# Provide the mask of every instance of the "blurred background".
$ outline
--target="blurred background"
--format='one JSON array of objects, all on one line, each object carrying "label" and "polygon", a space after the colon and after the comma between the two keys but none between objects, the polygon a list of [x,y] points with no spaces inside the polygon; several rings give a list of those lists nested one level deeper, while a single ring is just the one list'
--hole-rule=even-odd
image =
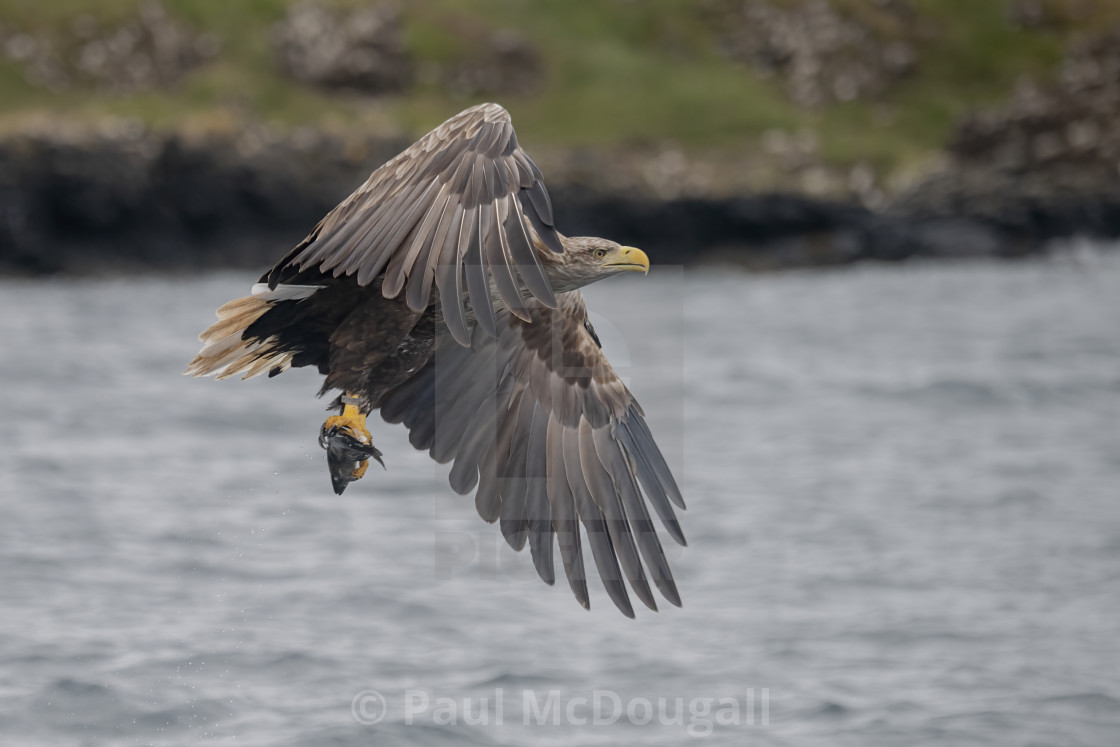
[{"label": "blurred background", "polygon": [[[0,742],[16,744],[472,744],[1045,745],[1120,744],[1120,252],[1120,3],[1113,0],[502,0],[393,2],[249,0],[0,0]],[[334,497],[316,438],[324,415],[317,374],[299,369],[270,380],[216,382],[180,377],[216,307],[239,295],[373,169],[457,110],[491,99],[510,109],[521,143],[542,167],[563,233],[601,235],[648,250],[654,270],[590,287],[585,296],[608,355],[643,406],[690,507],[680,516],[689,547],[666,545],[685,605],[621,617],[592,578],[590,613],[579,607],[562,581],[550,589],[447,484],[447,469],[409,447],[403,429],[369,421],[388,466]],[[596,690],[616,695],[604,725],[579,724]],[[554,692],[559,721],[535,724],[525,696],[541,705]],[[425,694],[433,707],[408,720],[408,692]],[[721,701],[738,704],[738,720],[712,723]],[[456,701],[457,715],[432,713],[438,697]]]},{"label": "blurred background", "polygon": [[28,273],[124,266],[185,268],[270,262],[278,244],[292,243],[384,160],[453,113],[482,100],[497,100],[511,111],[522,143],[543,167],[566,233],[606,235],[644,247],[662,262],[687,262],[714,257],[760,268],[925,256],[1023,255],[1043,251],[1052,239],[1077,235],[1116,237],[1120,229],[1120,4],[1111,0],[697,0],[526,3],[518,0],[363,2],[60,0],[50,3],[0,2],[0,267]]}]

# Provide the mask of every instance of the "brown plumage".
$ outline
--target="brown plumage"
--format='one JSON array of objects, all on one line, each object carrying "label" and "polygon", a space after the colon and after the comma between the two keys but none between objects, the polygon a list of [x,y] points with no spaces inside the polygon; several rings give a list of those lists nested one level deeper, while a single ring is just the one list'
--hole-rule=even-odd
[{"label": "brown plumage", "polygon": [[507,111],[486,103],[457,114],[382,167],[317,225],[310,235],[262,277],[251,296],[230,302],[218,310],[219,321],[200,336],[205,345],[186,372],[193,375],[274,375],[291,366],[315,366],[325,377],[322,393],[336,388],[358,399],[362,414],[378,409],[387,422],[405,424],[413,447],[426,450],[440,463],[453,462],[449,483],[460,495],[475,491],[477,511],[487,522],[499,521],[503,535],[516,550],[528,543],[540,577],[554,583],[553,536],[571,587],[581,605],[590,606],[581,547],[585,537],[609,596],[626,615],[633,616],[624,579],[646,606],[656,610],[650,580],[673,605],[681,602],[646,504],[651,505],[672,538],[685,544],[673,507],[685,508],[681,494],[644,421],[643,412],[604,356],[577,288],[625,270],[648,270],[648,259],[638,250],[595,237],[564,237],[554,229],[551,203],[539,170],[518,145]]}]

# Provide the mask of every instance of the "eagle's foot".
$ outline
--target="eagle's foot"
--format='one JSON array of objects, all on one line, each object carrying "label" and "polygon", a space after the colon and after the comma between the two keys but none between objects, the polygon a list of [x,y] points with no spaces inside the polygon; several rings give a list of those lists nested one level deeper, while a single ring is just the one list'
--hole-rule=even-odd
[{"label": "eagle's foot", "polygon": [[342,415],[328,417],[321,428],[319,440],[321,446],[327,451],[328,465],[333,487],[336,494],[341,494],[350,482],[357,480],[365,475],[371,456],[384,466],[381,453],[372,443],[372,438],[366,426],[366,417],[358,408],[356,398],[347,395],[343,397],[344,407]]},{"label": "eagle's foot", "polygon": [[372,438],[366,426],[366,416],[358,413],[353,416],[345,414],[328,417],[323,424],[321,431],[325,434],[332,434],[344,431],[352,440],[362,444],[371,444]]},{"label": "eagle's foot", "polygon": [[[353,471],[350,477],[350,481],[355,481],[362,478],[365,474],[368,468],[369,463],[369,459],[365,459],[358,463],[357,467]],[[378,461],[382,461],[379,458]]]}]

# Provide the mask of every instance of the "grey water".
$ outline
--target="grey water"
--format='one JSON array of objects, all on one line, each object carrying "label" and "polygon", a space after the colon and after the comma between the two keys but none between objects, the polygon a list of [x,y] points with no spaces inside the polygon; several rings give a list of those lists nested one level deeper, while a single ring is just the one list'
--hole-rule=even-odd
[{"label": "grey water", "polygon": [[273,379],[218,382],[180,377],[217,305],[246,292],[255,273],[230,272],[206,276],[0,282],[0,744],[112,745],[630,744],[873,745],[1120,745],[1120,257],[1115,252],[1006,263],[930,263],[761,274],[657,267],[649,277],[614,278],[586,292],[607,352],[642,404],[685,492],[687,548],[669,548],[685,606],[623,618],[593,583],[591,612],[580,609],[562,580],[550,588],[446,482],[446,470],[410,448],[403,428],[379,423],[371,428],[388,464],[335,497],[316,438],[325,411],[314,372],[292,371]]}]

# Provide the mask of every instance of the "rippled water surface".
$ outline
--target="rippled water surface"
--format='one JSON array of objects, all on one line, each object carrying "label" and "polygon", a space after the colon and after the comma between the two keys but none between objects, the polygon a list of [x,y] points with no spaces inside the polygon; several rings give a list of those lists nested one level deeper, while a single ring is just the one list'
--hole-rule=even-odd
[{"label": "rippled water surface", "polygon": [[[619,744],[897,745],[1110,745],[1120,743],[1120,266],[1115,256],[1091,261],[892,266],[768,275],[663,269],[647,278],[618,278],[587,293],[604,343],[639,398],[682,483],[689,508],[681,517],[690,546],[671,554],[685,606],[624,619],[596,587],[590,613],[579,607],[562,581],[550,589],[446,483],[446,470],[411,450],[400,426],[373,427],[389,466],[334,497],[315,437],[324,414],[316,376],[300,370],[269,380],[215,382],[179,376],[216,306],[248,289],[253,272],[203,277],[0,283],[0,733],[4,744]],[[551,698],[554,709],[540,726],[530,708]]]}]

